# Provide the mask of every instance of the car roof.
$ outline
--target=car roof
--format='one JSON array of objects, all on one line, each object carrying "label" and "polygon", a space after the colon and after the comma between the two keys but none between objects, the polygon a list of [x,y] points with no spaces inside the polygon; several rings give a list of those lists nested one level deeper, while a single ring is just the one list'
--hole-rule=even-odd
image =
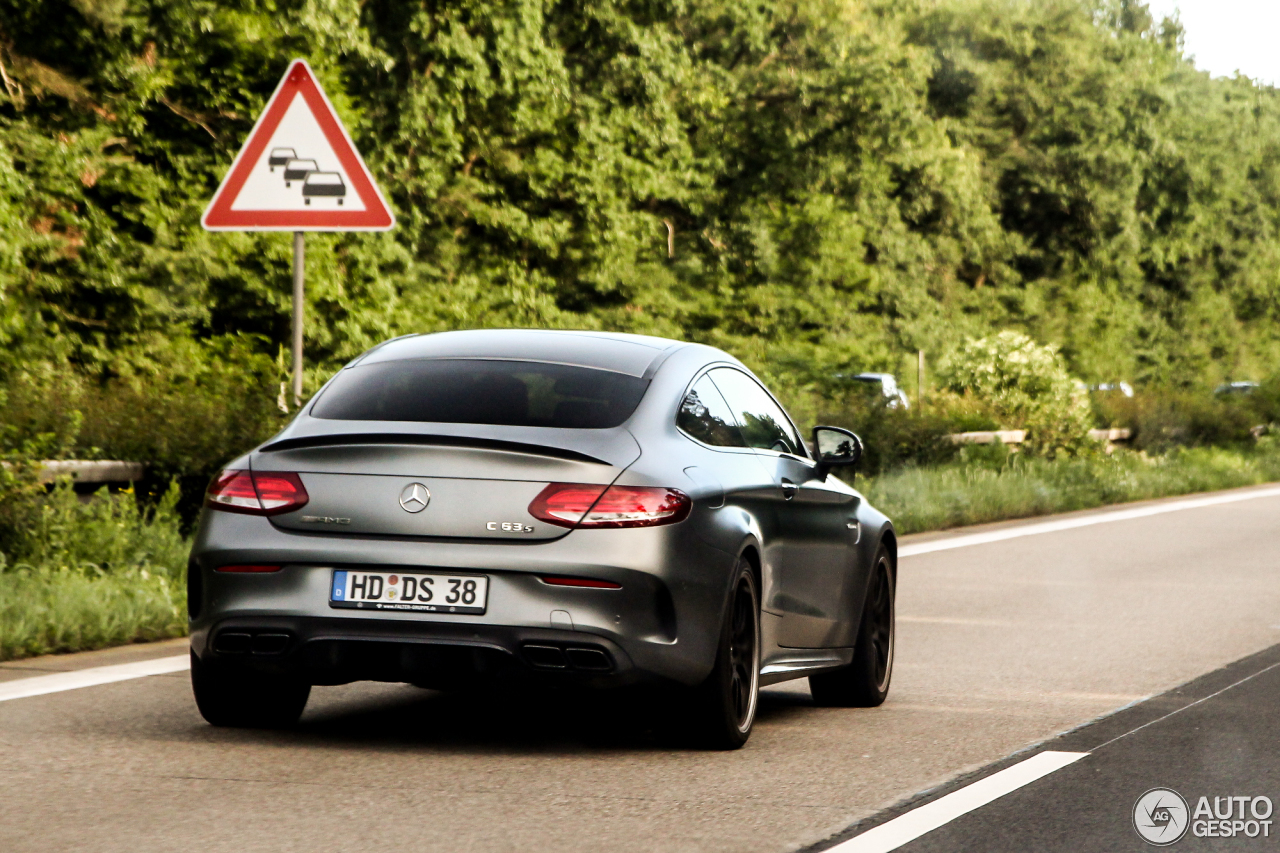
[{"label": "car roof", "polygon": [[441,358],[476,358],[535,361],[609,370],[638,377],[644,376],[663,354],[689,344],[663,338],[622,333],[556,330],[487,329],[404,336],[379,345],[348,366],[408,359]]}]

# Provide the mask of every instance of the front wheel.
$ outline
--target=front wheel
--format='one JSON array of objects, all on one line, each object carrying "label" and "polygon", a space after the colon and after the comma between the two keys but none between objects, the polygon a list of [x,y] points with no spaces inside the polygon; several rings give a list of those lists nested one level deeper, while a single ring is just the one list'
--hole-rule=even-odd
[{"label": "front wheel", "polygon": [[738,749],[746,743],[753,725],[759,696],[760,644],[759,598],[754,573],[748,560],[739,560],[728,611],[722,627],[715,665],[709,677],[696,690],[694,701],[694,720],[699,743],[706,748],[725,750]]},{"label": "front wheel", "polygon": [[293,725],[299,719],[309,697],[311,685],[286,679],[271,678],[249,673],[213,669],[202,663],[193,651],[191,657],[191,677],[194,696],[200,713],[209,724],[222,727],[279,728]]},{"label": "front wheel", "polygon": [[851,665],[809,677],[811,694],[818,705],[845,707],[877,707],[887,699],[892,673],[895,642],[895,590],[893,580],[893,567],[887,549],[882,545],[877,552]]}]

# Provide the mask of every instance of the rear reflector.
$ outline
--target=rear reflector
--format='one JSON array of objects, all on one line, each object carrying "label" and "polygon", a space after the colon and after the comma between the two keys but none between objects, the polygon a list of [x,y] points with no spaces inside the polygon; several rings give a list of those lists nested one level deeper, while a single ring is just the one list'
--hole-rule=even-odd
[{"label": "rear reflector", "polygon": [[283,566],[277,565],[228,565],[214,569],[218,572],[262,573],[276,572],[281,570]]},{"label": "rear reflector", "polygon": [[206,506],[213,509],[259,515],[273,515],[296,510],[306,505],[309,500],[309,496],[298,475],[286,472],[254,472],[246,470],[223,470],[211,484],[206,495]]},{"label": "rear reflector", "polygon": [[550,585],[557,586],[577,587],[607,589],[621,589],[622,585],[609,581],[583,578],[554,576],[541,576],[542,582]]},{"label": "rear reflector", "polygon": [[647,527],[679,522],[688,516],[691,509],[691,498],[676,489],[657,487],[611,486],[607,488],[597,485],[553,483],[544,488],[529,506],[529,513],[547,523],[568,528],[622,528]]}]

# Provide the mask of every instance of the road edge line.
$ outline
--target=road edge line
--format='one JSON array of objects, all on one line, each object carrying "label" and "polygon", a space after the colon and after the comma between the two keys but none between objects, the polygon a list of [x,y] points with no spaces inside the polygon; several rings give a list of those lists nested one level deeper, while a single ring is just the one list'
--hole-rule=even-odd
[{"label": "road edge line", "polygon": [[1085,752],[1044,751],[944,796],[925,804],[852,838],[826,849],[823,853],[887,853],[1035,781],[1074,763],[1090,754]]},{"label": "road edge line", "polygon": [[129,663],[97,667],[0,682],[0,702],[32,697],[155,675],[174,673],[186,670],[190,665],[189,653],[181,655]]}]

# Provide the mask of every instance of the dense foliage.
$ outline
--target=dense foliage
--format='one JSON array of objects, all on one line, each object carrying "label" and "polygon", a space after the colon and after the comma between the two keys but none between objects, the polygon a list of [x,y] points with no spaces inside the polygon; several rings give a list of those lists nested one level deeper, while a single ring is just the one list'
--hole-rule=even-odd
[{"label": "dense foliage", "polygon": [[969,338],[1013,328],[1060,349],[1074,375],[1093,381],[1124,379],[1193,387],[1269,373],[1280,351],[1280,99],[1246,79],[1211,79],[1182,56],[1178,23],[1153,21],[1139,0],[765,0],[749,4],[696,0],[0,0],[0,396],[0,441],[7,452],[147,457],[169,474],[203,471],[276,427],[288,329],[289,236],[281,234],[204,234],[197,218],[292,55],[310,60],[400,217],[390,234],[308,237],[308,388],[365,347],[396,333],[489,325],[608,328],[697,339],[727,347],[767,374],[805,419],[830,406],[833,374],[877,368],[907,374],[908,354],[924,348],[938,362]]}]

